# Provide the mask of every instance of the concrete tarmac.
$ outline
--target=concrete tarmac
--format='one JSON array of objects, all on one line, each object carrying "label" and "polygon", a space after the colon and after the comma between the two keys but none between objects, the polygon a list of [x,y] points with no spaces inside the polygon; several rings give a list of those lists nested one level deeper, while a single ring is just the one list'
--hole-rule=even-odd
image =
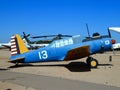
[{"label": "concrete tarmac", "polygon": [[[0,81],[4,82],[8,82],[18,84],[22,86],[25,86],[27,88],[31,88],[31,87],[38,90],[120,90],[120,87],[109,86],[98,84],[85,82],[83,81],[71,80],[59,78],[47,76],[38,75],[30,74],[20,73],[12,72],[5,70],[1,70],[0,73]],[[13,90],[11,89],[9,88],[9,90]]]}]

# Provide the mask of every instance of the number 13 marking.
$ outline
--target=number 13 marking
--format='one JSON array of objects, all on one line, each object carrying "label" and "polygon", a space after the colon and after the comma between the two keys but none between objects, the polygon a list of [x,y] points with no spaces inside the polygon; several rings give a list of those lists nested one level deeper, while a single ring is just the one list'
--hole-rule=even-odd
[{"label": "number 13 marking", "polygon": [[40,61],[42,59],[47,59],[48,57],[47,51],[46,50],[42,50],[44,51],[38,52],[39,57]]}]

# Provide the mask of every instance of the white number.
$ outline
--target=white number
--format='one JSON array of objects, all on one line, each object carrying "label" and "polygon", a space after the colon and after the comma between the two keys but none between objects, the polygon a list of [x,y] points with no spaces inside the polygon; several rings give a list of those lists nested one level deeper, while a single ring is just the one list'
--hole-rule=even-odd
[{"label": "white number", "polygon": [[46,50],[42,50],[44,51],[38,52],[39,58],[40,59],[47,59],[48,57],[47,51]]}]

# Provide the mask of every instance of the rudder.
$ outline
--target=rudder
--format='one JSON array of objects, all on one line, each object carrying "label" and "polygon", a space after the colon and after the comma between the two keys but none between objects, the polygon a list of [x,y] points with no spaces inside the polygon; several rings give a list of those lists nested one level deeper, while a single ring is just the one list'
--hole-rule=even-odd
[{"label": "rudder", "polygon": [[28,49],[21,38],[18,34],[16,34],[12,36],[11,39],[11,56],[17,55],[18,54],[22,54],[29,51]]}]

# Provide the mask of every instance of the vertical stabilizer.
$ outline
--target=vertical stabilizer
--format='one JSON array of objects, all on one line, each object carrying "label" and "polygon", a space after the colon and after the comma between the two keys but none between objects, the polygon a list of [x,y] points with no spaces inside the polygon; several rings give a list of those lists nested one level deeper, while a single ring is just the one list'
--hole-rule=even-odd
[{"label": "vertical stabilizer", "polygon": [[12,57],[13,55],[22,54],[29,51],[28,50],[28,49],[21,38],[17,33],[15,36],[14,34],[11,38],[11,53]]}]

